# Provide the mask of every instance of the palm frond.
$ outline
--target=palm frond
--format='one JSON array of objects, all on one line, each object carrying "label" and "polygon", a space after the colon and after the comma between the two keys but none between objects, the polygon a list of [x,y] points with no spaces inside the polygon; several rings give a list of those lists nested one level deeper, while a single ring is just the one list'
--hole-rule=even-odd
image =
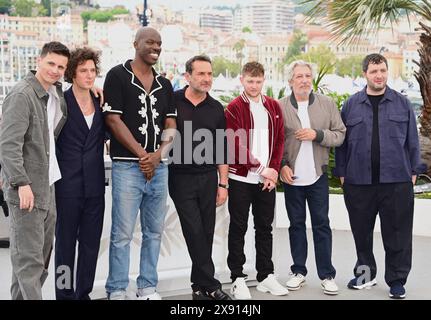
[{"label": "palm frond", "polygon": [[431,20],[431,0],[351,0],[347,1],[343,0],[304,0],[302,4],[314,4],[308,13],[310,21],[318,18],[324,20],[326,25],[331,30],[333,37],[343,43],[356,43],[362,38],[370,34],[374,34],[382,27],[388,23],[392,26],[401,16],[405,15],[409,16],[415,14],[426,20]]}]

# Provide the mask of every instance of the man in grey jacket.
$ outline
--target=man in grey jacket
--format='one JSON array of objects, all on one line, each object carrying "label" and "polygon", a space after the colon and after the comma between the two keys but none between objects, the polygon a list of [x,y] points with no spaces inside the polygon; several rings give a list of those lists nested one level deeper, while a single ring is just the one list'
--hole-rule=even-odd
[{"label": "man in grey jacket", "polygon": [[11,218],[10,222],[11,226],[10,238],[11,244],[12,278],[11,295],[14,300],[28,299],[35,300],[43,299],[41,289],[46,277],[53,242],[56,218],[54,182],[61,177],[55,153],[55,140],[66,120],[66,105],[59,80],[63,77],[70,54],[68,48],[59,42],[45,43],[38,59],[38,67],[36,72],[31,72],[13,88],[4,101],[0,137],[0,159],[2,167],[3,187],[6,200],[9,206]]},{"label": "man in grey jacket", "polygon": [[299,290],[304,283],[307,270],[305,265],[307,256],[306,217],[306,201],[308,204],[312,225],[317,269],[324,294],[334,295],[338,294],[338,288],[334,280],[336,272],[331,262],[332,238],[328,215],[329,208],[328,179],[326,172],[330,148],[343,144],[346,129],[335,103],[328,97],[312,92],[312,80],[314,76],[314,65],[300,60],[291,63],[288,67],[288,81],[293,93],[279,101],[283,112],[285,135],[285,141],[281,172],[281,178],[284,188],[286,208],[290,222],[289,233],[293,265],[291,266],[292,276],[286,283],[289,290]]}]

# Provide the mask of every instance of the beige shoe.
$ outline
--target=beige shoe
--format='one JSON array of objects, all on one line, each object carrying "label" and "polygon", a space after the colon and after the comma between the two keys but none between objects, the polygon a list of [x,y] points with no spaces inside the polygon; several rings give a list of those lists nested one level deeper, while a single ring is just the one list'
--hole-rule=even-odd
[{"label": "beige shoe", "polygon": [[305,281],[305,276],[299,273],[296,273],[291,276],[291,277],[286,283],[288,290],[294,291],[298,290],[303,286],[305,285],[306,279]]},{"label": "beige shoe", "polygon": [[321,284],[323,290],[325,294],[330,295],[337,295],[338,293],[338,287],[333,278],[326,278],[328,279],[324,279]]}]

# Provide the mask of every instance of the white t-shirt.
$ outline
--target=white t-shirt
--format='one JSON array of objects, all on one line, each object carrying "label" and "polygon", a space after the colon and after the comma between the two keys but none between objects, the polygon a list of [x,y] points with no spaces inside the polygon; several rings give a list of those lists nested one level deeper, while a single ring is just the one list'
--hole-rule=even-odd
[{"label": "white t-shirt", "polygon": [[[254,125],[254,129],[252,131],[252,142],[250,151],[252,154],[262,165],[267,166],[268,161],[269,157],[269,140],[268,117],[268,113],[260,97],[259,102],[255,102],[250,99],[250,109]],[[263,182],[263,177],[258,174],[254,172],[249,171],[246,177],[241,176],[230,173],[229,178],[239,181],[254,184],[258,184],[259,182]]]},{"label": "white t-shirt", "polygon": [[50,186],[56,182],[57,180],[61,179],[61,174],[57,160],[56,155],[55,144],[54,131],[57,124],[59,120],[59,116],[61,116],[60,101],[56,91],[56,87],[52,85],[49,87],[48,92],[49,96],[47,104],[48,127],[49,131],[49,184]]},{"label": "white t-shirt", "polygon": [[89,129],[91,129],[91,128],[93,121],[95,112],[94,112],[91,114],[86,116],[84,115],[85,120]]},{"label": "white t-shirt", "polygon": [[[302,141],[299,152],[295,161],[295,170],[294,174],[297,178],[294,180],[293,185],[298,186],[306,186],[314,184],[319,178],[316,173],[312,141]],[[303,102],[298,102],[298,116],[300,120],[302,128],[311,128],[310,121],[308,111],[308,100]]]}]

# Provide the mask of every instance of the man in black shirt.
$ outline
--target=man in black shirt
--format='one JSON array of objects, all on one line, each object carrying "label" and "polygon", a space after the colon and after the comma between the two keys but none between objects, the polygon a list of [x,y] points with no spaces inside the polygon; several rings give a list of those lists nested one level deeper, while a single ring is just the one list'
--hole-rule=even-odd
[{"label": "man in black shirt", "polygon": [[164,130],[176,128],[176,110],[174,104],[172,87],[169,81],[157,73],[152,67],[157,61],[161,51],[161,36],[154,28],[145,27],[138,30],[134,41],[135,58],[111,69],[106,76],[104,88],[106,102],[103,107],[106,117],[106,123],[111,132],[112,184],[112,224],[110,245],[109,272],[106,287],[109,299],[125,299],[129,280],[129,265],[130,243],[133,237],[137,215],[139,210],[142,235],[142,240],[140,260],[140,271],[137,280],[137,300],[161,299],[156,290],[158,280],[157,267],[166,208],[168,173],[168,168],[161,160],[168,141],[161,141]]},{"label": "man in black shirt", "polygon": [[221,290],[221,284],[214,276],[215,270],[212,258],[212,250],[216,213],[216,207],[221,205],[227,200],[227,192],[228,168],[225,157],[216,151],[225,151],[224,142],[225,119],[222,105],[208,94],[212,84],[212,71],[211,60],[205,56],[195,56],[187,61],[185,78],[190,85],[174,93],[178,113],[177,122],[177,134],[173,150],[173,162],[169,167],[169,191],[177,210],[186,242],[192,262],[191,278],[193,294],[193,300],[232,300],[229,296]]}]

